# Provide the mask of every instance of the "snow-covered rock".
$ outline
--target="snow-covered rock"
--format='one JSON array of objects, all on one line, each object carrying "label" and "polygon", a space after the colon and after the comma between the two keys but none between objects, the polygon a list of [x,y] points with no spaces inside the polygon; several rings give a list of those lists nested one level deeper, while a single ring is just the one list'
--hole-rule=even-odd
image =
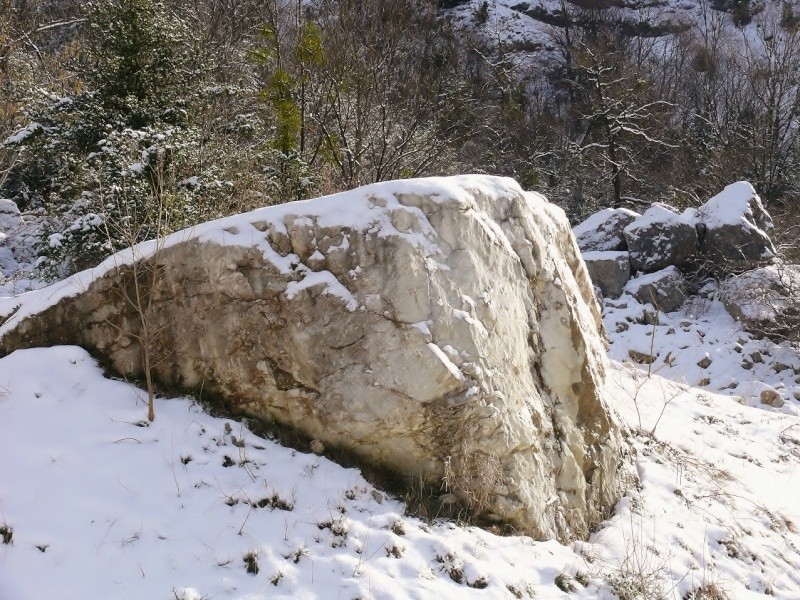
[{"label": "snow-covered rock", "polygon": [[663,204],[654,204],[640,217],[624,229],[624,234],[630,254],[631,267],[634,272],[640,271],[646,273],[658,271],[672,265],[680,267],[689,263],[696,255],[698,248],[698,238],[695,225],[694,213],[690,211],[680,214]]},{"label": "snow-covered rock", "polygon": [[320,199],[267,208],[206,224],[118,254],[91,271],[80,273],[54,286],[0,302],[2,351],[73,342],[91,350],[123,375],[142,373],[140,314],[127,299],[134,296],[134,263],[153,309],[145,311],[154,335],[148,347],[158,380],[164,383],[218,395],[235,412],[278,421],[330,447],[342,447],[369,461],[439,485],[487,517],[502,520],[540,538],[583,536],[604,518],[619,496],[620,435],[600,392],[606,367],[602,324],[589,279],[563,211],[536,194],[523,192],[512,180],[487,177],[455,177],[383,183]]},{"label": "snow-covered rock", "polygon": [[592,215],[573,229],[578,245],[582,252],[599,251],[621,251],[627,249],[627,244],[624,237],[623,230],[641,215],[633,211],[623,208],[606,208]]},{"label": "snow-covered rock", "polygon": [[756,334],[782,336],[796,332],[800,324],[800,266],[794,265],[775,264],[746,272],[725,280],[720,287],[720,297],[727,311],[749,331]]},{"label": "snow-covered rock", "polygon": [[670,266],[657,272],[643,275],[629,281],[624,289],[625,293],[629,294],[643,304],[649,303],[658,310],[665,312],[672,312],[681,307],[686,297],[686,288],[684,279],[680,271],[675,266]]},{"label": "snow-covered rock", "polygon": [[767,233],[774,227],[771,218],[764,208],[759,197],[750,183],[743,181],[728,186],[699,209],[699,218],[705,230],[701,245],[701,249],[707,259],[715,268],[727,273],[757,268],[775,257],[775,249]]},{"label": "snow-covered rock", "polygon": [[616,298],[620,296],[631,274],[629,255],[626,251],[593,251],[583,253],[583,258],[593,284],[599,288],[603,297]]},{"label": "snow-covered rock", "polygon": [[20,223],[20,212],[16,204],[10,200],[0,198],[0,241],[5,240],[8,231],[18,227]]}]

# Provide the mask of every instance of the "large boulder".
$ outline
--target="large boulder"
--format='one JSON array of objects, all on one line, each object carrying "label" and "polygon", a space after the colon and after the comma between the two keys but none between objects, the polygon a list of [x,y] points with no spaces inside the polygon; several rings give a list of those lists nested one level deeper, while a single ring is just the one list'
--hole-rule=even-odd
[{"label": "large boulder", "polygon": [[673,265],[680,267],[690,263],[698,251],[698,239],[695,222],[695,215],[690,211],[681,215],[663,204],[654,204],[640,217],[623,230],[630,256],[632,272],[652,273]]},{"label": "large boulder", "polygon": [[641,215],[626,208],[606,208],[592,215],[573,229],[578,245],[582,252],[599,251],[619,251],[628,250],[623,230]]},{"label": "large boulder", "polygon": [[734,273],[756,268],[770,262],[775,256],[775,249],[767,233],[774,227],[772,221],[751,184],[743,181],[728,186],[699,209],[699,218],[705,231],[701,245],[701,250],[717,272]]},{"label": "large boulder", "polygon": [[[505,178],[457,177],[385,183],[311,201],[276,206],[206,224],[115,255],[100,266],[38,292],[0,302],[2,351],[53,344],[78,344],[89,349],[120,374],[141,375],[143,355],[148,357],[160,383],[215,394],[237,413],[278,421],[330,447],[341,447],[375,464],[440,485],[487,518],[502,520],[537,537],[566,539],[583,536],[608,515],[619,494],[620,433],[600,393],[605,364],[602,324],[589,279],[563,211]],[[150,334],[144,337],[140,315],[147,316]]]},{"label": "large boulder", "polygon": [[629,257],[629,253],[622,251],[594,251],[582,253],[592,283],[599,288],[603,297],[617,298],[621,295],[626,283],[630,277],[631,273]]}]

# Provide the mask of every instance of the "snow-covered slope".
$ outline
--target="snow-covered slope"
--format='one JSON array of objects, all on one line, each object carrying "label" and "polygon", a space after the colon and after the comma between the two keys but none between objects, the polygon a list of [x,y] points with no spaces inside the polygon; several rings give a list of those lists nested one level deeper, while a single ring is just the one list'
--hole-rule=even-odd
[{"label": "snow-covered slope", "polygon": [[[325,599],[458,598],[641,598],[698,599],[800,598],[800,357],[789,347],[750,338],[707,290],[676,312],[645,318],[647,308],[628,295],[605,303],[605,321],[614,361],[603,394],[626,426],[637,477],[631,472],[629,491],[589,540],[567,545],[493,533],[442,519],[427,520],[408,515],[402,502],[367,482],[358,471],[259,437],[240,422],[208,415],[189,398],[158,399],[156,422],[147,426],[144,392],[126,383],[107,379],[83,349],[71,347],[18,351],[0,360],[0,600],[79,599],[198,599],[317,598]],[[761,404],[763,391],[776,391],[783,406]],[[652,363],[633,364],[630,351]]]},{"label": "snow-covered slope", "polygon": [[104,378],[92,359],[80,348],[64,347],[20,351],[0,360],[0,425],[0,531],[8,543],[0,544],[0,599],[11,600],[110,598],[583,598],[644,597],[687,598],[691,590],[722,591],[729,598],[800,598],[800,418],[772,413],[633,371],[631,366],[614,364],[606,393],[635,434],[630,437],[641,486],[633,488],[590,541],[566,546],[514,536],[505,537],[446,521],[428,522],[404,515],[403,504],[369,485],[356,470],[342,468],[324,458],[291,450],[255,436],[242,424],[208,415],[187,399],[159,399],[155,424],[144,426],[143,392],[125,383]]}]

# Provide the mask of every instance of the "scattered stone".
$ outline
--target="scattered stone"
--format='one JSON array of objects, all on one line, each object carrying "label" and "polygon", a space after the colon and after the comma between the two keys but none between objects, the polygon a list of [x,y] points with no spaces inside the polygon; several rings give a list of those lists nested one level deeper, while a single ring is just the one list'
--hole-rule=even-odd
[{"label": "scattered stone", "polygon": [[606,208],[592,215],[572,230],[581,252],[588,252],[597,251],[601,252],[610,251],[622,251],[627,249],[623,230],[641,215],[625,208]]},{"label": "scattered stone", "polygon": [[624,229],[624,234],[630,255],[631,268],[633,272],[651,273],[672,266],[685,266],[696,256],[698,248],[698,239],[692,213],[680,215],[665,205],[655,204],[639,218]]},{"label": "scattered stone", "polygon": [[586,252],[582,255],[593,284],[599,288],[603,296],[614,299],[620,296],[631,274],[629,256],[627,252],[607,251]]},{"label": "scattered stone", "polygon": [[755,351],[750,354],[751,359],[753,363],[761,363],[763,362],[763,358],[760,352],[756,351]]},{"label": "scattered stone", "polygon": [[791,369],[791,367],[781,362],[775,362],[773,366],[773,370],[777,373],[779,373],[785,370]]},{"label": "scattered stone", "polygon": [[708,354],[707,354],[696,364],[702,369],[706,369],[712,364],[712,360]]},{"label": "scattered stone", "polygon": [[753,366],[753,363],[746,359],[742,361],[741,365],[743,369],[747,370],[751,370]]},{"label": "scattered stone", "polygon": [[639,352],[633,349],[629,349],[629,356],[634,363],[640,364],[644,364],[648,365],[653,363],[657,357],[652,354],[647,354]]},{"label": "scattered stone", "polygon": [[655,311],[651,310],[645,309],[642,314],[642,323],[646,325],[652,325],[650,326],[660,325],[660,320],[659,313],[656,309]]},{"label": "scattered stone", "polygon": [[794,399],[800,401],[800,390],[795,390],[794,392],[793,390],[793,395]]},{"label": "scattered stone", "polygon": [[784,401],[781,396],[776,390],[772,389],[766,389],[761,392],[760,397],[761,404],[767,405],[771,406],[775,408],[780,408],[784,405]]},{"label": "scattered stone", "polygon": [[310,442],[309,447],[313,453],[319,455],[323,455],[325,451],[325,446],[319,439],[315,439]]},{"label": "scattered stone", "polygon": [[704,378],[699,381],[697,385],[698,387],[702,387],[710,385],[711,381],[709,378]]}]

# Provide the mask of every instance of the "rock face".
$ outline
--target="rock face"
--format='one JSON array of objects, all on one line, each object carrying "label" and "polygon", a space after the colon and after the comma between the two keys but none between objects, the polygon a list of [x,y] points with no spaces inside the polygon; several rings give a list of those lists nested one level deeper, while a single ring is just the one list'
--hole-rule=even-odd
[{"label": "rock face", "polygon": [[701,247],[706,258],[714,264],[715,268],[725,273],[738,272],[756,268],[770,262],[775,256],[775,249],[767,233],[773,228],[772,222],[754,189],[748,182],[738,182],[728,186],[699,209],[700,220],[704,227],[705,233]]},{"label": "rock face", "polygon": [[639,218],[625,228],[624,233],[630,257],[632,272],[653,273],[671,265],[682,266],[688,263],[698,251],[698,238],[694,223],[684,215],[679,214],[664,205],[654,204]]},{"label": "rock face", "polygon": [[628,252],[600,251],[584,252],[583,257],[592,283],[599,288],[603,296],[611,298],[618,298],[622,293],[626,283],[631,276],[629,256]]},{"label": "rock face", "polygon": [[163,383],[216,394],[238,413],[274,420],[298,430],[326,447],[343,447],[372,463],[438,484],[486,517],[504,521],[539,538],[568,539],[582,535],[604,518],[620,494],[616,477],[621,435],[599,392],[605,364],[602,324],[589,279],[563,212],[536,194],[524,193],[512,180],[483,177],[462,177],[386,183],[316,200],[273,207],[207,224],[117,255],[96,269],[0,305],[2,350],[66,343],[83,345],[124,375],[142,373],[141,321],[131,302],[136,274],[152,309],[145,311],[153,335],[148,346],[157,378]]}]

